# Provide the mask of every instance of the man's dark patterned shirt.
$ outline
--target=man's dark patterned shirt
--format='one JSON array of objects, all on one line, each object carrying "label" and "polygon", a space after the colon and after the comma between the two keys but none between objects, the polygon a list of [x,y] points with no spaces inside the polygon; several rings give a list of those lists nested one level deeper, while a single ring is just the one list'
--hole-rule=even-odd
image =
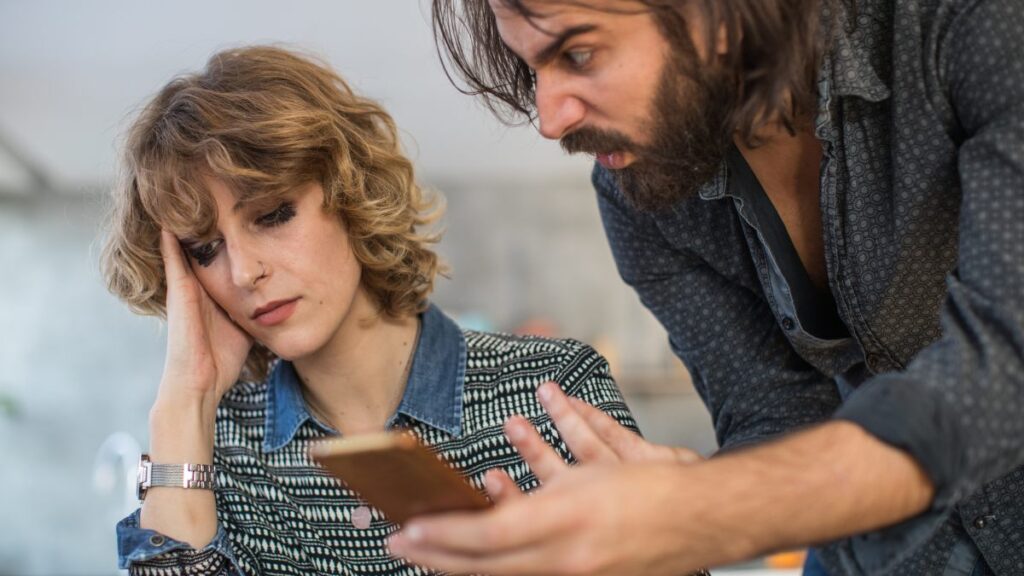
[{"label": "man's dark patterned shirt", "polygon": [[851,421],[916,458],[934,482],[937,493],[929,512],[899,525],[825,546],[817,551],[830,574],[965,575],[977,573],[1024,576],[1024,38],[1024,0],[861,0],[836,6],[831,46],[819,77],[815,132],[823,146],[820,199],[829,286],[845,334],[824,336],[814,333],[782,266],[783,258],[766,239],[764,217],[748,191],[734,184],[736,164],[724,161],[718,175],[695,196],[656,214],[637,212],[624,200],[613,176],[598,166],[593,174],[606,231],[621,275],[666,328],[673,348],[690,369],[697,389],[712,414],[718,440],[724,449],[762,440],[795,428],[833,418]]}]

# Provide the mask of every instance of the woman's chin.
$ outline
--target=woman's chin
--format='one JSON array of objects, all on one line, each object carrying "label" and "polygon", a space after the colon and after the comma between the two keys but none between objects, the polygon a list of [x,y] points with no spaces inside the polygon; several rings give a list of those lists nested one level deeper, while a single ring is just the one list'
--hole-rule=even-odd
[{"label": "woman's chin", "polygon": [[286,361],[293,362],[312,355],[320,348],[311,342],[303,341],[296,342],[278,341],[261,342],[261,344],[279,358]]}]

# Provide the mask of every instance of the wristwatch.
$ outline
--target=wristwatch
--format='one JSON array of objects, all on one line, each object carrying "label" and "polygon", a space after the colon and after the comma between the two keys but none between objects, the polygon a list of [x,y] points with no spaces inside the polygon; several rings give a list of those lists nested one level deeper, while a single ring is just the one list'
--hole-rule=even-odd
[{"label": "wristwatch", "polygon": [[141,454],[137,478],[137,495],[140,502],[145,499],[148,489],[152,487],[172,487],[213,490],[215,486],[215,469],[214,465],[196,464],[156,464],[152,463],[148,454]]}]

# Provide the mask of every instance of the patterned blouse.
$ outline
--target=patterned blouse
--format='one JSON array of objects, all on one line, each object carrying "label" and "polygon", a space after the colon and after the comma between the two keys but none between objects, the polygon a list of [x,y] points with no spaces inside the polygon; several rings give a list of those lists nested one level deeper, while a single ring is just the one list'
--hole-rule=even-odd
[{"label": "patterned blouse", "polygon": [[[119,563],[133,574],[158,575],[183,574],[382,574],[411,575],[432,573],[389,555],[384,542],[398,527],[317,465],[308,456],[310,444],[338,433],[307,411],[296,374],[289,362],[279,362],[266,382],[237,384],[222,400],[216,419],[214,463],[217,467],[216,503],[219,527],[214,540],[200,551],[155,531],[138,528],[139,511],[118,523]],[[636,431],[636,425],[610,375],[606,361],[592,349],[580,342],[462,331],[437,308],[431,307],[422,316],[421,334],[404,396],[388,427],[408,429],[482,490],[483,473],[492,468],[504,468],[524,491],[538,487],[538,481],[503,434],[502,425],[510,415],[525,415],[567,462],[573,458],[535,396],[536,388],[545,381],[557,381],[567,393],[604,410],[625,426]],[[369,527],[364,520],[367,507],[370,513]]]}]

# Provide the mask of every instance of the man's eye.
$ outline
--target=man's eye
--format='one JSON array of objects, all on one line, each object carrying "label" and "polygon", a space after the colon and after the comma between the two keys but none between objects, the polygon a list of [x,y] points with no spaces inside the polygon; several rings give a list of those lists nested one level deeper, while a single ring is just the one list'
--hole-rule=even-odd
[{"label": "man's eye", "polygon": [[593,52],[592,50],[571,50],[566,52],[565,53],[565,57],[569,62],[572,67],[579,69],[583,68],[588,64],[591,59]]},{"label": "man's eye", "polygon": [[210,265],[220,246],[221,242],[220,239],[212,242],[197,246],[189,247],[187,250],[190,256],[201,266],[206,267]]},{"label": "man's eye", "polygon": [[296,212],[294,205],[290,202],[285,202],[272,211],[260,216],[255,220],[256,224],[265,227],[272,227],[280,225],[289,221],[295,216]]}]

